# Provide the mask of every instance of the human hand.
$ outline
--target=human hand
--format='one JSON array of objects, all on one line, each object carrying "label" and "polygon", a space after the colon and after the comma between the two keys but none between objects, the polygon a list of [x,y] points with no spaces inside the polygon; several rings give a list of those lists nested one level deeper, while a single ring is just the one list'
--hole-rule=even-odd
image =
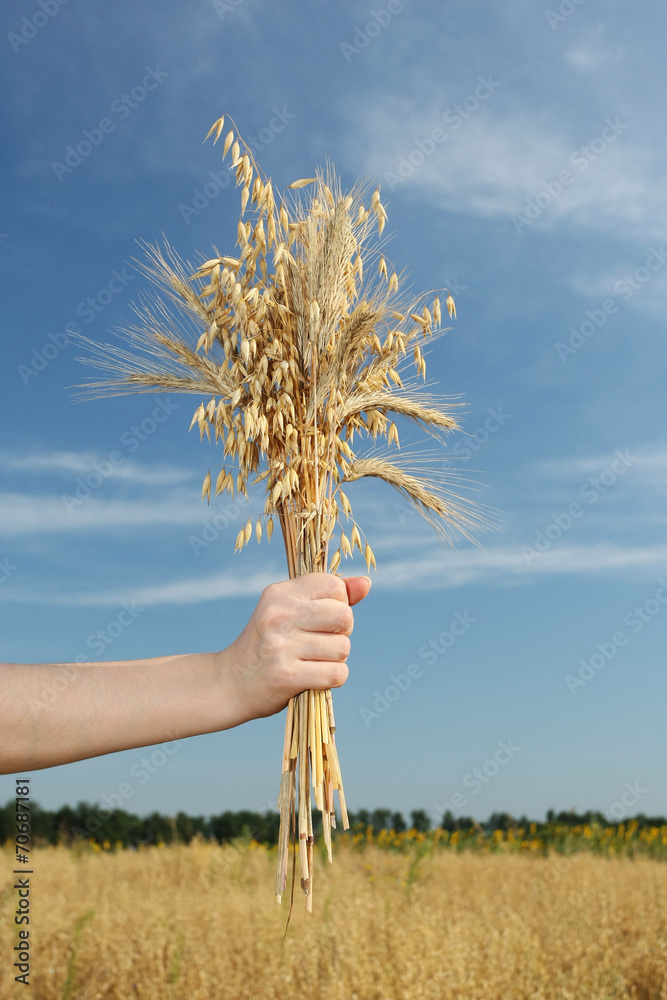
[{"label": "human hand", "polygon": [[283,709],[291,697],[305,690],[334,688],[342,685],[348,677],[347,658],[350,652],[350,637],[353,627],[353,614],[351,607],[367,596],[372,583],[368,577],[343,578],[328,574],[314,573],[268,586],[263,592],[250,620],[241,634],[228,648],[219,654],[220,679],[226,693],[227,710],[232,710],[236,725],[254,718],[266,717]]}]

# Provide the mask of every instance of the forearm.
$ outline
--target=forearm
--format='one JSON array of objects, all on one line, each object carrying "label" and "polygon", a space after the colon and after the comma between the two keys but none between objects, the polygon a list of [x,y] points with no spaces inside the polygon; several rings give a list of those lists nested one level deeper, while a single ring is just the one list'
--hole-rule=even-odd
[{"label": "forearm", "polygon": [[364,577],[345,580],[326,574],[316,573],[267,587],[243,632],[227,649],[216,653],[189,654],[140,660],[82,664],[0,664],[0,773],[19,773],[119,751],[227,729],[281,711],[291,697],[306,689],[338,687],[346,680],[353,618],[350,608],[367,594],[371,581]]},{"label": "forearm", "polygon": [[221,654],[183,654],[142,660],[83,664],[0,664],[0,773],[12,773],[47,767],[135,747],[144,746],[227,728],[238,723],[238,711],[221,669]]}]

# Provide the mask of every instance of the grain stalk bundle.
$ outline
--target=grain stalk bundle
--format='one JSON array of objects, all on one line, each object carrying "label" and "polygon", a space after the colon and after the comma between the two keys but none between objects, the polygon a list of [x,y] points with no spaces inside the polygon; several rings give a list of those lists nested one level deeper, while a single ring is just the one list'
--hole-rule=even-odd
[{"label": "grain stalk bundle", "polygon": [[[193,269],[169,247],[148,247],[148,262],[140,266],[160,292],[135,308],[139,322],[123,330],[127,348],[86,342],[91,354],[85,361],[103,369],[106,378],[86,384],[85,395],[116,395],[136,391],[194,392],[202,397],[190,425],[221,444],[224,464],[213,480],[209,469],[203,483],[202,498],[223,493],[248,496],[248,486],[263,480],[267,488],[263,513],[240,528],[234,551],[266,533],[270,540],[276,519],[283,535],[290,578],[313,572],[336,572],[342,560],[358,549],[370,570],[376,560],[342,487],[369,475],[394,486],[448,541],[450,527],[468,536],[483,523],[478,509],[451,490],[450,481],[432,459],[415,453],[399,460],[398,417],[407,419],[438,438],[459,427],[451,411],[456,404],[433,397],[423,386],[426,374],[424,342],[442,330],[440,297],[400,295],[398,274],[387,264],[380,240],[387,216],[378,190],[359,182],[345,195],[332,167],[288,186],[303,193],[278,196],[234,126],[224,138],[223,161],[230,154],[237,185],[242,187],[236,256],[217,255]],[[291,828],[298,843],[301,886],[312,910],[313,860],[312,794],[321,813],[328,858],[332,859],[331,829],[337,824],[333,793],[337,792],[343,829],[349,826],[337,749],[331,691],[304,691],[288,703],[278,807],[281,815],[275,892],[279,902],[286,888]],[[374,446],[358,456],[353,447],[355,435]],[[225,130],[223,117],[210,130],[216,142]],[[451,318],[456,311],[450,294],[445,304]],[[407,379],[404,369],[412,362],[415,372]],[[377,447],[378,438],[387,440],[383,451]]]}]

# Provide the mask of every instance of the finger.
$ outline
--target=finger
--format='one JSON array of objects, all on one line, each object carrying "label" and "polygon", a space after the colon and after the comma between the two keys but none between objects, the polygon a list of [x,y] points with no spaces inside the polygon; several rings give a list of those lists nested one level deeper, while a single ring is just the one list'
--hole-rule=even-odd
[{"label": "finger", "polygon": [[333,634],[327,635],[320,633],[311,632],[303,634],[296,648],[297,657],[301,661],[325,661],[344,662],[350,654],[351,644],[348,636],[341,634]]},{"label": "finger", "polygon": [[317,600],[305,601],[297,605],[299,626],[301,631],[313,633],[339,633],[349,636],[353,630],[354,620],[353,614],[348,604],[331,598],[323,598]]},{"label": "finger", "polygon": [[342,578],[346,586],[349,605],[353,606],[365,598],[368,594],[373,583],[369,577],[363,576],[359,577]]},{"label": "finger", "polygon": [[301,661],[300,670],[297,682],[299,686],[294,695],[306,690],[325,690],[342,686],[348,678],[349,670],[345,662],[328,661]]},{"label": "finger", "polygon": [[284,586],[289,587],[291,594],[299,598],[310,600],[329,598],[348,603],[347,589],[342,578],[329,573],[313,573],[300,576],[286,582]]}]

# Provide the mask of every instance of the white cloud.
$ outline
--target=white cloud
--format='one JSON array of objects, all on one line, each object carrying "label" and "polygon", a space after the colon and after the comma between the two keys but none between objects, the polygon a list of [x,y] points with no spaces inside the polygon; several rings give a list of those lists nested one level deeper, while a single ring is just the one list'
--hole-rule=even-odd
[{"label": "white cloud", "polygon": [[67,507],[62,496],[49,495],[39,496],[17,493],[0,493],[0,536],[11,537],[57,532],[93,531],[105,534],[118,528],[143,528],[177,524],[198,524],[208,517],[212,517],[225,505],[207,507],[193,491],[186,494],[173,493],[165,498],[128,500],[109,500],[91,496],[83,500],[75,508],[69,501]]},{"label": "white cloud", "polygon": [[521,582],[534,582],[544,576],[575,574],[597,576],[634,571],[652,574],[664,572],[667,561],[667,545],[636,547],[605,544],[574,546],[560,546],[557,541],[550,550],[527,559],[518,547],[496,547],[483,551],[467,549],[463,552],[427,556],[423,558],[396,561],[381,565],[377,580],[378,586],[395,589],[441,590],[472,583]]},{"label": "white cloud", "polygon": [[[382,562],[373,584],[380,589],[408,591],[441,591],[474,583],[487,584],[534,583],[545,577],[576,575],[607,578],[612,574],[632,575],[656,579],[667,567],[667,545],[638,547],[604,544],[598,545],[562,546],[557,542],[545,553],[526,558],[519,547],[501,546],[482,551],[469,548],[455,552],[438,552],[422,557]],[[200,603],[234,596],[258,596],[266,585],[285,576],[284,567],[271,563],[261,570],[252,572],[234,571],[199,577],[188,577],[170,582],[139,585],[130,593],[116,589],[75,591],[67,591],[61,588],[41,589],[18,583],[9,588],[0,588],[0,600],[56,606],[116,606],[124,600],[132,599],[142,606]],[[365,574],[363,567],[352,566],[345,575]]]},{"label": "white cloud", "polygon": [[259,596],[264,587],[284,577],[284,570],[270,566],[260,572],[251,573],[239,571],[227,572],[211,576],[181,579],[166,583],[147,584],[132,588],[77,591],[67,591],[60,589],[41,590],[35,587],[15,585],[12,589],[0,590],[0,598],[10,602],[72,607],[113,607],[131,599],[141,606],[193,604],[233,597]]},{"label": "white cloud", "polygon": [[[534,463],[531,467],[531,473],[550,480],[584,481],[593,476],[598,476],[606,470],[613,469],[616,461],[616,468],[631,469],[631,477],[627,480],[636,489],[650,488],[662,493],[667,487],[667,447],[657,446],[647,449],[621,448],[613,452],[584,456],[571,456]],[[619,466],[617,460],[619,455],[624,457]]]},{"label": "white cloud", "polygon": [[[0,469],[7,472],[31,473],[42,476],[49,473],[66,477],[87,476],[95,473],[103,475],[105,479],[121,480],[137,484],[162,486],[180,483],[190,480],[197,475],[193,471],[164,464],[145,465],[122,456],[122,462],[111,462],[108,454],[100,452],[52,451],[30,453],[18,455],[7,452],[0,452]],[[77,486],[75,482],[70,485],[72,490]]]},{"label": "white cloud", "polygon": [[[612,106],[606,114],[593,113],[587,130],[545,122],[542,108],[530,113],[511,107],[511,94],[493,95],[456,128],[442,120],[447,107],[430,101],[414,104],[407,98],[385,91],[374,100],[358,105],[346,103],[343,111],[355,123],[353,148],[357,163],[360,155],[365,159],[366,168],[382,180],[386,198],[392,198],[387,171],[396,174],[401,157],[407,159],[420,143],[427,142],[433,129],[442,128],[448,136],[402,183],[394,183],[394,193],[403,195],[412,190],[438,208],[494,219],[506,217],[511,234],[515,232],[510,215],[525,212],[526,200],[545,193],[544,184],[555,183],[560,172],[568,169],[575,179],[547,204],[527,229],[581,228],[612,233],[622,239],[643,243],[667,238],[667,184],[661,164],[663,155],[660,142],[649,145],[633,134],[632,123],[617,115]],[[617,136],[607,129],[610,140],[600,152],[607,120],[617,121]],[[571,158],[584,146],[590,150],[587,168]]]}]

